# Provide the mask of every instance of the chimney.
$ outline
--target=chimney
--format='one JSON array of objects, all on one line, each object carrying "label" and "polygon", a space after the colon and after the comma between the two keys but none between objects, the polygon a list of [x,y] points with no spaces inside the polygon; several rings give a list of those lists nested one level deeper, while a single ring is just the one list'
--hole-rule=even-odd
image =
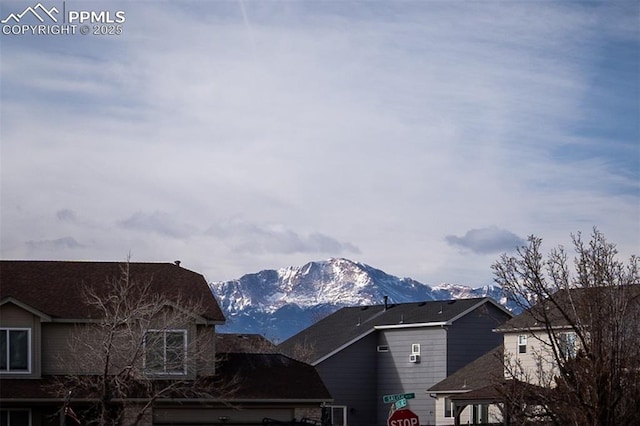
[{"label": "chimney", "polygon": [[181,261],[179,260],[175,260],[174,263],[176,266],[180,267]]},{"label": "chimney", "polygon": [[388,308],[388,297],[386,294],[384,297],[383,295],[384,303],[384,310],[386,311]]}]

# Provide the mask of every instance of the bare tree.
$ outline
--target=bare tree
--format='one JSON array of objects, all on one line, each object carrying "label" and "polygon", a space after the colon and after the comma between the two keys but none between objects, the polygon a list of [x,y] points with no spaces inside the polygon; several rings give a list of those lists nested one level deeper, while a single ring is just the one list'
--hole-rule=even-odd
[{"label": "bare tree", "polygon": [[89,322],[77,324],[69,339],[69,350],[60,361],[66,371],[71,371],[58,384],[62,392],[81,396],[92,401],[92,406],[84,412],[84,419],[88,424],[113,425],[124,423],[137,425],[150,414],[150,409],[159,398],[172,397],[224,398],[232,394],[235,383],[220,383],[214,376],[216,362],[214,348],[215,333],[213,327],[200,324],[204,310],[201,304],[183,298],[171,299],[153,290],[152,277],[145,281],[132,280],[129,263],[122,265],[120,277],[107,278],[104,286],[85,286],[83,295],[86,304],[95,315]]},{"label": "bare tree", "polygon": [[496,282],[501,285],[507,296],[526,310],[523,323],[528,335],[537,340],[534,369],[524,365],[505,354],[505,372],[508,379],[502,389],[508,413],[513,424],[525,424],[530,421],[544,421],[559,425],[634,425],[640,423],[638,407],[640,400],[640,289],[639,260],[634,254],[626,264],[617,259],[617,248],[607,241],[602,233],[595,228],[589,242],[585,244],[580,233],[572,236],[575,255],[572,269],[570,257],[562,246],[551,250],[545,257],[542,252],[542,239],[530,236],[527,245],[519,249],[516,256],[503,255],[493,266]]}]

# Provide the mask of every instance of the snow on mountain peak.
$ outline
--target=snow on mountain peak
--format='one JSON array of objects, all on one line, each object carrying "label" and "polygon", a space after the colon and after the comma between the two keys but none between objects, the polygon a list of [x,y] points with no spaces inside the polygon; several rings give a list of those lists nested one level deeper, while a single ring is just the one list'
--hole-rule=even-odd
[{"label": "snow on mountain peak", "polygon": [[236,280],[210,283],[210,287],[220,303],[227,318],[227,325],[221,329],[228,332],[255,332],[268,335],[275,340],[285,338],[309,325],[320,315],[326,315],[341,307],[350,306],[382,304],[386,295],[391,303],[491,296],[497,300],[501,298],[500,287],[488,286],[476,289],[460,285],[442,283],[432,288],[409,278],[399,278],[367,265],[344,258],[331,258],[323,261],[313,261],[301,266],[292,266],[274,270],[264,270],[257,273],[247,274]]}]

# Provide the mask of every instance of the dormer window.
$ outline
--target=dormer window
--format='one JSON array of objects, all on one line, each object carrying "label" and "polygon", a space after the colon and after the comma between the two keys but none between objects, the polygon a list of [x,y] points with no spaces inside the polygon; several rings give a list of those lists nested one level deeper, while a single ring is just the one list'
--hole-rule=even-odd
[{"label": "dormer window", "polygon": [[31,330],[28,328],[0,328],[0,373],[30,373],[31,343]]},{"label": "dormer window", "polygon": [[183,375],[187,374],[187,330],[150,330],[145,335],[145,373],[157,375]]}]

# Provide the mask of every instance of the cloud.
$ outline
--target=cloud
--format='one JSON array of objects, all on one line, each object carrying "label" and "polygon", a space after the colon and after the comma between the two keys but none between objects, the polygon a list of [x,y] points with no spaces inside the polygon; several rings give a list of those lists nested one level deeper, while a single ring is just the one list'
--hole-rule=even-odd
[{"label": "cloud", "polygon": [[34,251],[49,251],[65,249],[72,249],[85,247],[70,236],[57,239],[52,240],[28,241],[25,243],[28,249]]},{"label": "cloud", "polygon": [[128,218],[118,222],[119,226],[126,229],[155,233],[166,236],[176,238],[185,238],[192,234],[194,230],[193,227],[178,221],[171,215],[165,212],[160,211],[156,211],[151,213],[137,212]]},{"label": "cloud", "polygon": [[492,226],[478,229],[472,229],[466,232],[464,236],[460,237],[453,235],[446,236],[445,239],[450,245],[464,248],[479,254],[488,254],[514,250],[517,247],[524,245],[525,241],[524,239],[509,231]]},{"label": "cloud", "polygon": [[[617,1],[586,5],[576,2],[517,2],[507,7],[495,2],[370,2],[279,2],[232,3],[128,2],[125,33],[117,37],[4,37],[2,41],[2,102],[1,251],[2,257],[33,257],[24,244],[71,235],[85,244],[84,258],[119,259],[130,249],[145,261],[181,258],[215,280],[232,279],[250,271],[305,263],[317,254],[344,255],[362,253],[358,260],[392,273],[426,282],[455,281],[481,284],[491,273],[484,256],[468,256],[467,250],[488,250],[488,241],[472,242],[478,223],[541,236],[551,245],[566,242],[569,233],[598,226],[626,255],[637,251],[639,232],[637,100],[638,3]],[[200,231],[239,215],[246,223],[218,225],[207,235]],[[460,232],[445,239],[442,229]],[[12,5],[0,2],[0,9],[9,13]]]},{"label": "cloud", "polygon": [[75,211],[68,209],[61,209],[56,212],[56,217],[59,221],[64,222],[75,223],[77,220],[77,215]]},{"label": "cloud", "polygon": [[219,223],[208,229],[207,234],[216,236],[227,241],[232,247],[234,252],[239,253],[260,254],[264,253],[279,254],[310,253],[328,253],[332,254],[351,253],[360,253],[359,248],[351,243],[343,242],[322,233],[314,232],[307,235],[302,235],[281,225],[269,224],[265,225],[249,223],[238,219]]}]

